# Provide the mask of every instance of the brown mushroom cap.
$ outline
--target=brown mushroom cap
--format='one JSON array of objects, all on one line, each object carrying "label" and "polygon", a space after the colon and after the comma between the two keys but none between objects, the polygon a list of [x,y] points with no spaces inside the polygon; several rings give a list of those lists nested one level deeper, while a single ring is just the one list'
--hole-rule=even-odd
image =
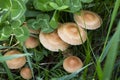
[{"label": "brown mushroom cap", "polygon": [[39,41],[34,37],[30,36],[24,43],[26,48],[34,48],[38,46],[39,45]]},{"label": "brown mushroom cap", "polygon": [[22,77],[22,78],[27,79],[27,80],[32,78],[32,73],[30,69],[31,68],[25,67],[21,69],[20,74]]},{"label": "brown mushroom cap", "polygon": [[58,29],[58,34],[62,40],[69,44],[74,45],[79,45],[85,42],[87,38],[87,34],[85,30],[83,28],[79,27],[76,27],[78,26],[74,23],[72,23],[68,22],[70,23],[65,23],[61,25]]},{"label": "brown mushroom cap", "polygon": [[86,29],[92,30],[96,29],[100,27],[102,23],[102,21],[101,17],[97,14],[91,11],[83,10],[81,11],[79,12],[81,13],[78,13],[74,14],[74,18],[75,22],[79,25],[78,26],[82,27]]},{"label": "brown mushroom cap", "polygon": [[[22,67],[22,65],[23,67],[26,62],[26,60],[25,56],[23,57],[16,58],[9,60],[7,60],[6,63],[8,67],[8,68],[13,69],[17,69]],[[8,56],[16,54],[22,54],[22,53],[16,50],[12,50],[7,52],[3,55],[6,56]]]},{"label": "brown mushroom cap", "polygon": [[50,33],[46,33],[40,32],[39,38],[42,45],[47,49],[51,51],[53,51],[58,52],[59,50],[63,51],[67,49],[69,46],[68,44],[62,41],[58,35],[56,29],[54,32]]},{"label": "brown mushroom cap", "polygon": [[76,71],[81,68],[82,68],[83,64],[80,58],[79,58],[75,56],[70,56],[66,58],[63,62],[63,67],[68,73],[72,73]]}]

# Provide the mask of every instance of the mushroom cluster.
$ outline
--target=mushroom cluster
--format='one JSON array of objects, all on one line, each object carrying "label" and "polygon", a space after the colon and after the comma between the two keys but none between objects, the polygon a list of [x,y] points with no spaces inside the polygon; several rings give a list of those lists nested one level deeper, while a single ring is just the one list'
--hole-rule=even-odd
[{"label": "mushroom cluster", "polygon": [[[73,17],[74,17],[75,24],[74,22],[68,22],[58,25],[57,31],[56,29],[54,32],[50,33],[46,33],[40,32],[39,37],[41,44],[47,49],[51,51],[53,51],[58,52],[59,50],[63,51],[67,49],[69,46],[70,45],[80,45],[84,43],[87,39],[87,33],[85,29],[92,30],[98,29],[101,25],[102,24],[102,20],[100,16],[94,12],[86,10],[81,10],[80,13],[75,13]],[[66,58],[63,62],[63,67],[68,73],[72,73],[76,71],[82,67],[83,65],[82,61],[81,60],[81,59],[76,56],[70,56]]]},{"label": "mushroom cluster", "polygon": [[[82,10],[78,13],[76,13],[73,15],[75,23],[73,22],[60,23],[58,26],[57,30],[54,31],[50,33],[45,33],[41,31],[39,35],[39,39],[41,44],[47,49],[54,52],[58,52],[59,50],[64,51],[68,48],[69,48],[70,45],[80,45],[84,43],[87,39],[87,34],[86,29],[90,30],[94,30],[99,28],[101,26],[102,22],[102,20],[100,16],[96,13],[91,11],[86,10]],[[71,73],[76,71],[82,67],[83,65],[82,61],[81,60],[81,59],[76,56],[70,56],[66,58],[63,63],[63,67],[67,72]]]},{"label": "mushroom cluster", "polygon": [[[70,45],[76,46],[74,45],[80,45],[84,43],[87,39],[87,34],[86,29],[90,30],[94,30],[99,28],[101,26],[102,22],[102,20],[100,16],[94,12],[86,10],[82,10],[78,13],[76,13],[73,15],[74,19],[75,22],[70,22],[62,23],[58,24],[58,28],[52,32],[50,33],[45,33],[41,31],[37,30],[35,30],[28,28],[29,32],[32,34],[39,35],[39,40],[36,38],[32,36],[29,36],[24,43],[25,47],[28,48],[36,48],[39,44],[39,42],[47,49],[54,52],[64,51],[69,48]],[[6,63],[9,69],[17,69],[21,68],[20,73],[21,77],[25,79],[31,79],[33,77],[32,74],[32,73],[29,67],[22,67],[25,65],[26,61],[26,59],[24,55],[23,57],[15,58],[10,60],[6,60]],[[68,57],[64,59],[63,64],[63,66],[64,70],[68,72],[68,73],[72,73],[78,70],[83,67],[83,63],[81,59],[79,57],[70,55]],[[3,55],[5,56],[9,56],[17,54],[23,54],[20,51],[16,50],[10,50]]]},{"label": "mushroom cluster", "polygon": [[69,46],[70,45],[80,45],[84,43],[87,39],[87,33],[85,29],[94,30],[100,27],[102,23],[102,20],[100,16],[94,12],[86,10],[81,10],[80,13],[75,13],[74,15],[74,19],[76,23],[70,22],[65,23],[58,25],[58,29],[55,31],[51,33],[46,33],[40,32],[39,37],[41,44],[47,49],[51,51],[55,51],[58,52],[59,50],[63,51],[67,49]]},{"label": "mushroom cluster", "polygon": [[65,23],[58,25],[58,29],[50,33],[44,33],[41,31],[39,35],[39,39],[41,44],[47,49],[51,51],[58,52],[59,50],[63,51],[67,49],[69,46],[70,45],[79,45],[85,42],[87,38],[87,34],[85,30],[83,28],[79,27],[77,27],[77,24],[72,22],[69,22]]}]

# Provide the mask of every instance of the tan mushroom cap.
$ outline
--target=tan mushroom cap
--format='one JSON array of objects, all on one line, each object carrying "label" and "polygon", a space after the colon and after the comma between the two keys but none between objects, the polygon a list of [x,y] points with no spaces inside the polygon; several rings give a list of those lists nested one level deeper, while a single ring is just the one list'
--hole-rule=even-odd
[{"label": "tan mushroom cap", "polygon": [[30,69],[31,68],[25,67],[21,69],[20,74],[22,78],[27,79],[27,80],[32,78],[32,73]]},{"label": "tan mushroom cap", "polygon": [[77,24],[81,27],[86,28],[84,29],[94,30],[100,27],[102,23],[102,21],[101,17],[97,14],[91,11],[83,10],[81,10],[80,13],[78,13],[74,14],[74,19]]},{"label": "tan mushroom cap", "polygon": [[78,26],[74,23],[67,22],[69,23],[65,23],[61,25],[58,29],[58,34],[62,40],[69,44],[74,45],[79,45],[85,42],[87,38],[87,34],[85,30],[83,28],[79,27],[76,27]]},{"label": "tan mushroom cap", "polygon": [[69,46],[68,44],[61,40],[57,33],[56,29],[55,31],[54,31],[51,33],[46,33],[40,32],[39,38],[42,45],[47,49],[51,51],[53,51],[58,52],[59,50],[63,51],[67,49]]},{"label": "tan mushroom cap", "polygon": [[39,39],[38,41],[35,37],[29,36],[31,37],[28,37],[26,41],[24,43],[25,47],[28,48],[34,48],[38,46],[39,44]]},{"label": "tan mushroom cap", "polygon": [[83,64],[81,60],[81,59],[76,56],[70,56],[66,58],[63,62],[63,67],[65,70],[66,71],[69,73],[72,73],[76,71],[81,68],[82,68]]},{"label": "tan mushroom cap", "polygon": [[[8,67],[8,68],[13,69],[17,69],[22,67],[22,65],[23,67],[26,62],[26,58],[24,57],[18,57],[20,58],[16,58],[9,60],[7,60],[6,63]],[[16,54],[22,54],[22,53],[16,50],[12,50],[7,52],[3,55],[6,56],[10,56]]]}]

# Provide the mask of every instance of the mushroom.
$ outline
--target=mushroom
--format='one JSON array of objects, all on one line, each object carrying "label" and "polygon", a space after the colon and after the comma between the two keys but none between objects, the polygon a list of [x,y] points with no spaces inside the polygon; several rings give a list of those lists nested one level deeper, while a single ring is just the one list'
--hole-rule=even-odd
[{"label": "mushroom", "polygon": [[25,47],[28,48],[34,48],[38,46],[39,45],[39,41],[34,37],[30,36],[31,37],[28,37],[26,41],[24,43]]},{"label": "mushroom", "polygon": [[61,39],[58,35],[56,30],[50,33],[46,33],[40,32],[39,38],[42,45],[47,49],[51,51],[58,52],[59,50],[64,51],[65,50],[70,46],[68,44],[61,40]]},{"label": "mushroom", "polygon": [[63,67],[65,70],[66,71],[69,73],[72,73],[76,71],[81,68],[82,68],[83,64],[81,60],[81,59],[76,56],[70,56],[66,58],[65,59],[63,62]]},{"label": "mushroom", "polygon": [[20,74],[22,78],[27,79],[27,80],[32,78],[32,73],[30,68],[29,67],[25,67],[20,70]]},{"label": "mushroom", "polygon": [[87,34],[85,30],[83,28],[79,27],[77,27],[77,24],[70,22],[66,23],[65,23],[61,25],[58,29],[58,34],[61,39],[65,42],[72,45],[79,45],[85,42],[87,38]]},{"label": "mushroom", "polygon": [[102,20],[100,16],[94,12],[85,10],[81,10],[80,13],[76,13],[74,14],[74,18],[75,22],[79,25],[78,26],[85,28],[85,29],[94,30],[100,27],[102,23]]},{"label": "mushroom", "polygon": [[[26,60],[25,56],[21,57],[8,60],[6,60],[6,65],[7,63],[8,68],[13,69],[17,69],[22,67],[22,65],[23,67],[26,62]],[[5,56],[9,56],[17,54],[23,54],[17,50],[11,50],[7,52],[3,55]]]}]

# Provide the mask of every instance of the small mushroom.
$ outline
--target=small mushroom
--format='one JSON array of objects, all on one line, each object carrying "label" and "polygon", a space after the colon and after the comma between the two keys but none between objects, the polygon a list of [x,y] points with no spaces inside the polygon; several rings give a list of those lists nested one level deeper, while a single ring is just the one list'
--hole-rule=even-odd
[{"label": "small mushroom", "polygon": [[21,77],[28,80],[32,78],[32,73],[29,67],[25,67],[21,69],[20,73]]},{"label": "small mushroom", "polygon": [[79,27],[74,23],[67,22],[69,23],[65,23],[61,25],[58,29],[58,34],[61,39],[65,42],[72,45],[79,45],[85,42],[87,38],[87,34],[85,30],[83,28]]},{"label": "small mushroom", "polygon": [[76,71],[81,68],[82,68],[83,64],[81,60],[81,59],[76,56],[70,56],[66,58],[65,59],[63,62],[63,67],[65,70],[66,71],[69,73],[72,73]]},{"label": "small mushroom", "polygon": [[34,48],[38,46],[39,44],[39,40],[34,37],[31,36],[29,37],[28,38],[24,43],[25,47],[28,48]]},{"label": "small mushroom", "polygon": [[[26,62],[26,60],[25,56],[23,57],[16,58],[9,60],[7,60],[6,63],[8,67],[8,68],[13,69],[17,69],[22,67],[22,65],[23,67]],[[10,56],[16,54],[23,54],[17,50],[11,50],[7,52],[3,55],[6,56]]]},{"label": "small mushroom", "polygon": [[50,33],[46,33],[40,32],[39,38],[42,45],[47,49],[51,51],[58,52],[59,50],[64,51],[65,50],[70,46],[68,44],[61,40],[57,33],[56,29],[55,31],[54,31]]},{"label": "small mushroom", "polygon": [[102,20],[100,16],[94,12],[85,10],[81,10],[80,13],[78,13],[74,14],[74,18],[75,22],[79,25],[78,26],[85,28],[85,29],[94,30],[100,27],[102,23]]}]

